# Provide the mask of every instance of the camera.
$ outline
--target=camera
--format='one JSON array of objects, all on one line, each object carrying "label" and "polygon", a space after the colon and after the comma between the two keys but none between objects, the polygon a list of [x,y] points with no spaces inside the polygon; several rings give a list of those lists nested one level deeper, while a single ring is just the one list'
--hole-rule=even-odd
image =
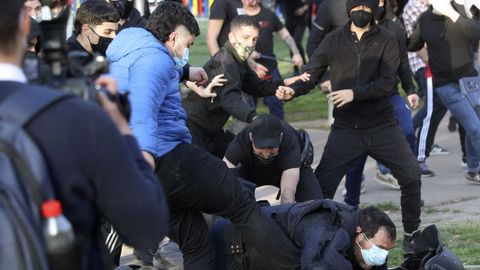
[{"label": "camera", "polygon": [[101,92],[105,93],[110,100],[115,103],[126,119],[129,120],[131,112],[130,104],[128,98],[128,93],[122,94],[113,94],[103,87],[97,87],[94,82],[100,75],[109,72],[109,64],[105,57],[97,54],[93,55],[80,51],[75,51],[68,53],[66,41],[66,29],[70,13],[70,9],[64,5],[62,10],[50,20],[43,20],[40,24],[42,34],[41,38],[43,47],[41,57],[26,57],[24,61],[24,69],[30,83],[49,86],[67,93],[76,95],[87,101],[93,101],[99,103],[98,95]]}]

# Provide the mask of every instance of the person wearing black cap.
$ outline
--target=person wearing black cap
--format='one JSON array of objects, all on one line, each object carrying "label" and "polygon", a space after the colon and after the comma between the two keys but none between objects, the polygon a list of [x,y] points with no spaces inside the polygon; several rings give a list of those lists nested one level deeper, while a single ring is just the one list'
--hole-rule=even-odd
[{"label": "person wearing black cap", "polygon": [[300,137],[295,129],[285,122],[269,114],[263,114],[255,118],[250,125],[240,132],[230,144],[225,154],[224,160],[229,168],[235,168],[239,176],[252,182],[258,186],[269,185],[280,187],[281,203],[290,203],[296,201],[304,201],[323,198],[319,183],[314,174],[310,165],[302,164],[301,155],[301,146],[304,142],[300,141]]},{"label": "person wearing black cap", "polygon": [[307,82],[297,82],[287,87],[281,86],[277,91],[277,97],[287,99],[304,94],[314,87],[329,66],[333,91],[327,96],[334,105],[334,122],[319,165],[315,171],[325,197],[329,199],[333,197],[342,178],[350,167],[363,155],[367,154],[391,169],[401,188],[401,198],[402,220],[405,232],[411,234],[420,226],[421,194],[420,170],[415,157],[395,119],[390,98],[393,92],[400,60],[399,50],[396,38],[386,29],[375,24],[374,20],[377,13],[379,0],[348,0],[346,9],[351,19],[345,26],[329,34],[315,51],[305,71],[311,74],[311,80]]}]

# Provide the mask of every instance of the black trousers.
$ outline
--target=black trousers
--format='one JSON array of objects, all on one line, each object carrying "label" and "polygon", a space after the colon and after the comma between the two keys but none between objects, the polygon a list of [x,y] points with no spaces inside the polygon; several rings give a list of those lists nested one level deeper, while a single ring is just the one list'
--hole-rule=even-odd
[{"label": "black trousers", "polygon": [[[319,182],[310,166],[307,167],[303,166],[300,169],[300,176],[295,195],[295,202],[301,202],[318,199],[323,199],[323,194]],[[266,183],[259,179],[254,179],[250,177],[248,173],[243,170],[241,165],[240,167],[234,169],[235,174],[236,174],[246,180],[246,181],[254,183],[257,187],[271,184],[270,183]],[[280,179],[274,186],[280,188]]]},{"label": "black trousers", "polygon": [[222,129],[217,132],[213,133],[209,132],[192,122],[187,120],[187,126],[192,136],[192,144],[197,146],[203,149],[217,157],[223,159],[225,153],[231,141],[234,139],[235,135],[228,130]]},{"label": "black trousers", "polygon": [[[311,18],[309,13],[310,9],[301,16],[287,15],[285,19],[286,20],[285,24],[286,28],[289,32],[295,41],[297,47],[303,59],[304,63],[306,63],[305,52],[302,44],[304,35],[307,27]],[[295,67],[295,71],[298,72],[298,67]]]},{"label": "black trousers", "polygon": [[316,169],[315,173],[320,183],[325,199],[332,199],[341,180],[349,168],[353,167],[358,159],[366,154],[383,164],[392,170],[392,174],[396,177],[401,188],[401,198],[402,220],[405,232],[412,232],[418,228],[420,223],[421,199],[421,187],[420,172],[417,161],[402,132],[398,125],[393,125],[389,124],[368,129],[358,129],[333,127],[327,141],[320,163]]},{"label": "black trousers", "polygon": [[214,269],[214,249],[208,238],[208,228],[202,212],[223,217],[228,219],[239,227],[245,235],[245,242],[258,247],[263,257],[267,258],[273,269],[291,269],[296,265],[300,251],[292,244],[273,220],[262,216],[260,210],[250,192],[242,187],[241,183],[220,159],[197,147],[189,144],[180,144],[170,152],[157,160],[156,165],[156,173],[166,192],[171,212],[169,237],[179,245],[184,257],[184,268],[193,270]]}]

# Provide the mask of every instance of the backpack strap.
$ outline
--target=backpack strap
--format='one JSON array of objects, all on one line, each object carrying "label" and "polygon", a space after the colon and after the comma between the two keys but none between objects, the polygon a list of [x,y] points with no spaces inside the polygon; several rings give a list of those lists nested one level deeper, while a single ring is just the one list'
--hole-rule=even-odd
[{"label": "backpack strap", "polygon": [[[19,89],[17,89],[0,104],[0,119],[4,117],[21,127],[28,123],[29,121],[39,113],[55,103],[61,100],[72,97],[72,95],[67,95],[59,91],[36,89],[32,89],[33,87],[21,84]],[[43,190],[26,161],[22,158],[13,145],[6,141],[0,140],[0,152],[4,153],[11,158],[12,164],[17,172],[20,174],[20,179],[24,180],[23,183],[29,191],[33,201],[39,206],[41,206],[42,202],[46,199]],[[32,93],[34,93],[35,98],[32,97]],[[31,87],[31,89],[26,88]]]},{"label": "backpack strap", "polygon": [[[21,89],[17,89],[0,104],[0,116],[9,118],[17,123],[21,126],[23,126],[39,113],[55,103],[61,100],[72,97],[71,95],[67,95],[60,91],[33,89],[28,90],[27,88],[33,88],[32,86],[22,85]],[[35,98],[32,97],[32,93],[34,93]]]}]

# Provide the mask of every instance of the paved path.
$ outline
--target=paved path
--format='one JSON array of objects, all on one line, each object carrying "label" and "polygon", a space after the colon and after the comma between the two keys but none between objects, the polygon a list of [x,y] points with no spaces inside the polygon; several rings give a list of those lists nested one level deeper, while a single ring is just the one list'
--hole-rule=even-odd
[{"label": "paved path", "polygon": [[[464,177],[465,169],[460,166],[461,156],[461,151],[458,132],[449,132],[447,128],[448,119],[449,115],[447,114],[439,127],[436,138],[436,143],[449,150],[451,154],[431,156],[427,161],[428,166],[436,173],[434,177],[422,178],[422,198],[425,202],[425,206],[422,212],[422,224],[449,222],[453,222],[463,220],[480,220],[480,185],[476,185],[468,182]],[[366,179],[366,192],[361,195],[361,204],[368,204],[372,205],[385,204],[389,204],[400,205],[400,191],[381,185],[374,181],[376,170],[376,164],[374,160],[369,158],[364,171]],[[311,137],[315,150],[315,156],[314,165],[318,165],[329,131],[328,129],[307,129]],[[309,126],[325,126],[325,122],[316,121],[312,123],[299,123],[297,126],[305,128]],[[389,213],[396,222],[397,225],[401,225],[400,218],[400,211],[396,210]],[[343,187],[343,183],[341,183],[335,196],[335,200],[343,201],[341,191]]]}]

